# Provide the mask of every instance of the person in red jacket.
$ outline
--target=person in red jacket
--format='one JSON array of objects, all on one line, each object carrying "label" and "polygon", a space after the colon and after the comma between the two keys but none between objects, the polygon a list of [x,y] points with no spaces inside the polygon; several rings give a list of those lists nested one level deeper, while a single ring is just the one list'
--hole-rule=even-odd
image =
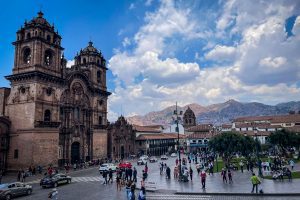
[{"label": "person in red jacket", "polygon": [[205,189],[206,177],[206,172],[203,170],[200,174],[202,186],[203,189]]}]

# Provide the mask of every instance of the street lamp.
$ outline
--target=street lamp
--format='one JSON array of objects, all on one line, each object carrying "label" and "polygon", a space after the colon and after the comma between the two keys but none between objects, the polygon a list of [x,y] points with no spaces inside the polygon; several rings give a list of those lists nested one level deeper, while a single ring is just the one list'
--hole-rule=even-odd
[{"label": "street lamp", "polygon": [[180,149],[180,145],[179,138],[180,140],[179,133],[179,119],[178,115],[183,115],[182,114],[182,111],[178,112],[180,113],[178,114],[177,101],[176,103],[176,110],[174,110],[174,114],[176,115],[176,121],[175,119],[176,125],[176,130],[178,135],[177,146],[178,155],[179,161],[179,167],[178,165],[179,171],[179,180],[181,180],[181,174],[182,176],[181,169],[181,162]]},{"label": "street lamp", "polygon": [[255,136],[256,140],[255,138],[256,146],[256,151],[258,163],[258,167],[259,169],[258,173],[261,178],[262,176],[262,168],[261,164],[262,165],[261,161],[259,157],[259,142],[258,138],[257,133],[258,132],[256,128],[254,128],[254,132]]}]

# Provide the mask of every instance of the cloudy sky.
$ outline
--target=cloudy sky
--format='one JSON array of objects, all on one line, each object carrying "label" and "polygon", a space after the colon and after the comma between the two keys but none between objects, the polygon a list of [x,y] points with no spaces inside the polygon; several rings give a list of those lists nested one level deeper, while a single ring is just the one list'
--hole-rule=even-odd
[{"label": "cloudy sky", "polygon": [[[11,73],[14,51],[11,43],[15,38],[15,32],[21,26],[25,19],[31,19],[39,9],[40,4],[47,19],[55,24],[63,38],[63,45],[66,49],[65,54],[70,63],[77,51],[86,46],[89,39],[93,39],[95,47],[100,48],[108,61],[108,89],[113,93],[109,99],[109,118],[112,122],[120,114],[127,115],[144,114],[150,111],[158,110],[174,104],[177,100],[181,106],[190,103],[197,103],[204,105],[223,102],[230,99],[234,99],[245,102],[256,101],[268,104],[273,104],[300,99],[300,1],[292,0],[246,0],[210,1],[205,0],[185,1],[174,1],[138,0],[136,1],[111,1],[107,2],[89,1],[73,1],[69,4],[52,1],[33,1],[16,7],[15,3],[8,3],[6,10],[0,14],[1,51],[0,60],[1,71],[0,84],[7,87],[9,83],[1,77]],[[19,12],[16,18],[14,12]]]}]

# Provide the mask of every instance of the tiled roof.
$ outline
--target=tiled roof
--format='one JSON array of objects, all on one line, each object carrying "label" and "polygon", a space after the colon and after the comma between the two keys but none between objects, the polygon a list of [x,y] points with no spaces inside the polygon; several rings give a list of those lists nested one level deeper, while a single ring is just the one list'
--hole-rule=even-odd
[{"label": "tiled roof", "polygon": [[133,125],[134,129],[138,132],[146,132],[150,133],[148,132],[153,133],[161,133],[161,130],[159,128],[150,126],[145,126]]},{"label": "tiled roof", "polygon": [[232,128],[232,125],[230,124],[222,124],[222,128]]},{"label": "tiled roof", "polygon": [[187,129],[185,130],[188,132],[210,132],[208,131],[212,130],[213,126],[210,124],[201,124],[194,126]]},{"label": "tiled roof", "polygon": [[262,129],[269,128],[281,128],[281,126],[279,125],[272,125],[269,123],[238,123],[234,126],[237,128],[258,128]]},{"label": "tiled roof", "polygon": [[265,116],[258,116],[240,117],[235,119],[234,122],[246,122],[263,121],[267,121],[273,123],[285,123],[300,122],[300,114],[291,114],[287,115],[283,115]]},{"label": "tiled roof", "polygon": [[208,139],[214,136],[215,135],[217,134],[209,133],[194,133],[187,136],[188,139],[202,139],[207,138]]},{"label": "tiled roof", "polygon": [[[178,135],[173,133],[162,133],[160,134],[148,134],[140,135],[135,139],[138,140],[152,140],[167,139],[177,139],[178,137]],[[183,138],[186,136],[180,135],[179,134],[181,140]]]}]

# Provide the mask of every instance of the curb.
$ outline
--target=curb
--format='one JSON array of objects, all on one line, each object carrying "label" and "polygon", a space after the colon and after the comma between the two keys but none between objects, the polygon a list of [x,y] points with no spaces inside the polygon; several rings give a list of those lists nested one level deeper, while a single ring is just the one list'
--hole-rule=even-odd
[{"label": "curb", "polygon": [[300,193],[265,193],[261,194],[257,193],[258,194],[254,193],[198,193],[182,192],[176,192],[173,194],[180,195],[204,195],[221,196],[300,196]]}]

